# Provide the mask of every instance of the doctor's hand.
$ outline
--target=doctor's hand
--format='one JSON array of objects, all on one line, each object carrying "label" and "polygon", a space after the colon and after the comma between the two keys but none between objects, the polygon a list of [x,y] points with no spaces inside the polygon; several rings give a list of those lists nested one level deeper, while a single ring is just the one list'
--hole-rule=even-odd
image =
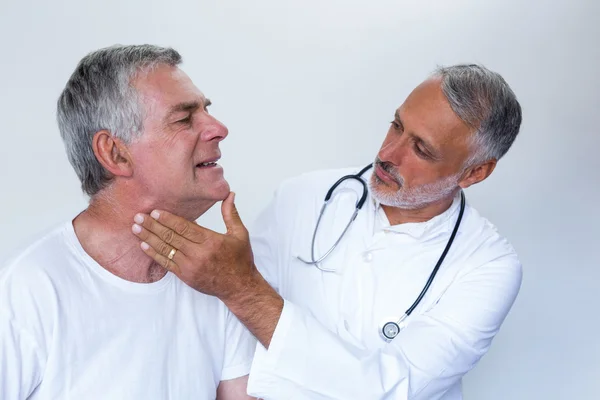
[{"label": "doctor's hand", "polygon": [[193,288],[203,293],[219,297],[228,298],[243,289],[243,286],[253,280],[256,273],[248,232],[243,224],[234,204],[234,194],[230,193],[222,204],[222,214],[227,230],[226,234],[221,234],[200,226],[195,223],[165,211],[155,210],[149,215],[139,214],[133,219],[141,229],[134,226],[133,231],[142,241],[141,246],[144,252],[164,268],[176,274],[180,279]]},{"label": "doctor's hand", "polygon": [[249,330],[267,347],[269,343],[283,307],[283,300],[264,279],[255,267],[248,231],[243,224],[234,204],[234,194],[230,193],[228,197],[223,201],[221,209],[227,233],[221,234],[200,226],[195,223],[165,211],[154,210],[150,215],[137,213],[132,231],[142,240],[141,247],[145,253],[166,269],[172,272],[193,289],[220,298]]}]

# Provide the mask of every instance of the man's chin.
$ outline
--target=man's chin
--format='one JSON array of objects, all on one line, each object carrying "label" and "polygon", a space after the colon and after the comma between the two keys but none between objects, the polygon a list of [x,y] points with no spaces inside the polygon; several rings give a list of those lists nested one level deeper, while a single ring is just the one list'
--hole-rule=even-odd
[{"label": "man's chin", "polygon": [[200,217],[217,203],[226,199],[230,192],[230,186],[226,183],[208,192],[204,192],[189,203],[187,208],[189,213],[186,219],[194,220]]},{"label": "man's chin", "polygon": [[228,196],[231,190],[229,185],[227,181],[224,181],[224,184],[220,185],[218,189],[217,189],[215,193],[215,197],[216,201],[221,201],[225,200]]},{"label": "man's chin", "polygon": [[198,191],[195,193],[197,201],[211,201],[218,202],[226,199],[230,192],[231,191],[229,183],[223,178],[210,182],[197,183],[197,187]]}]

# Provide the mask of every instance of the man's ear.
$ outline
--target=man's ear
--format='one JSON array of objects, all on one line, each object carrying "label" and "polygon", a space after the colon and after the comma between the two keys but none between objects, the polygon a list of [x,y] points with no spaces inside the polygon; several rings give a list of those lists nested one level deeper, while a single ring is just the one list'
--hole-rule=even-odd
[{"label": "man's ear", "polygon": [[481,164],[477,164],[467,169],[463,177],[459,183],[459,186],[463,189],[465,189],[472,185],[476,184],[486,179],[494,170],[497,163],[497,159],[491,159]]},{"label": "man's ear", "polygon": [[97,132],[96,132],[93,138],[93,150],[96,157],[103,167],[113,176],[122,176],[129,177],[133,175],[133,161],[126,145],[119,139],[114,137],[109,131],[102,130]]}]

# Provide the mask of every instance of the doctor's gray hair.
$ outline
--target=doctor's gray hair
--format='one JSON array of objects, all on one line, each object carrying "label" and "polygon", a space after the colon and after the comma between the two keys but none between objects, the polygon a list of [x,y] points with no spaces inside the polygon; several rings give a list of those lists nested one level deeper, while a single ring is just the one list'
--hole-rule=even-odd
[{"label": "doctor's gray hair", "polygon": [[512,145],[518,134],[522,120],[522,114],[521,107],[514,93],[502,76],[480,65],[470,64],[463,64],[446,67],[439,67],[432,76],[441,78],[442,91],[448,100],[452,109],[460,119],[475,130],[472,143],[473,150],[464,167],[494,159],[498,160],[504,156]]},{"label": "doctor's gray hair", "polygon": [[81,182],[82,190],[92,197],[106,186],[112,178],[95,157],[92,146],[92,139],[96,132],[105,130],[128,144],[142,133],[144,117],[144,109],[132,82],[139,74],[146,73],[160,64],[175,66],[180,64],[182,59],[179,53],[173,49],[149,45],[122,46],[117,45],[91,52],[81,60],[67,83],[57,102],[57,120],[60,133],[64,143],[68,158]]}]

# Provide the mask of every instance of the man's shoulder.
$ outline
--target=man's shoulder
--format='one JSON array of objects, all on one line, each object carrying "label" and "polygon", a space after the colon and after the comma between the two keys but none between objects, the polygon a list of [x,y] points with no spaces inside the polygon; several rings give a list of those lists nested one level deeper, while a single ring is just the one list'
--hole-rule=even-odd
[{"label": "man's shoulder", "polygon": [[62,223],[51,228],[45,232],[40,234],[26,245],[17,250],[0,269],[0,285],[7,284],[13,285],[30,284],[35,282],[37,278],[54,274],[56,269],[52,267],[58,262],[68,259],[68,245],[66,238],[67,223]]}]

